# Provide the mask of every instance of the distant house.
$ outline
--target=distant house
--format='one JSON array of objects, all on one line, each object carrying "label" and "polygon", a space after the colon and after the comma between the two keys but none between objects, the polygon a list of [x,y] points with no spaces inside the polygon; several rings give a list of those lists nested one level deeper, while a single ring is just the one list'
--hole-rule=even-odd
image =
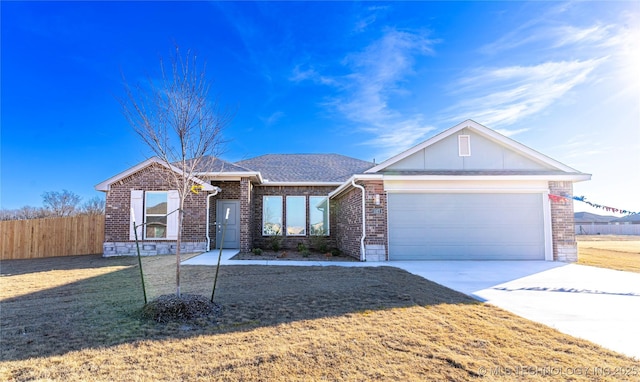
[{"label": "distant house", "polygon": [[[309,245],[318,237],[344,253],[363,261],[459,259],[480,260],[550,260],[575,261],[577,257],[572,203],[557,203],[550,200],[549,194],[572,194],[573,183],[590,179],[590,175],[569,167],[471,120],[467,120],[379,164],[335,154],[269,154],[233,163],[217,158],[208,158],[195,179],[203,188],[202,192],[190,195],[186,200],[183,239],[186,251],[203,251],[217,247],[221,243],[222,227],[226,210],[230,211],[224,242],[225,248],[236,248],[245,253],[256,247],[266,248],[274,238],[280,237],[283,248],[295,248],[300,242]],[[156,158],[151,158],[97,185],[95,189],[107,192],[104,255],[134,254],[134,234],[130,218],[130,209],[147,223],[147,230],[139,230],[145,254],[173,253],[175,249],[176,214],[163,215],[165,202],[167,214],[176,208],[175,193],[163,180],[165,171],[180,171],[166,165]]]},{"label": "distant house", "polygon": [[578,235],[604,235],[608,234],[623,235],[640,235],[640,214],[633,214],[622,217],[606,216],[585,212],[578,212],[574,214],[575,233]]}]

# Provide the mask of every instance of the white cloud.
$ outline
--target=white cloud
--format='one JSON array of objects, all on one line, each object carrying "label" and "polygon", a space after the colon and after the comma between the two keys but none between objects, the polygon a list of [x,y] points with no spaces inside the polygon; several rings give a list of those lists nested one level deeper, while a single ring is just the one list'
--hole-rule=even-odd
[{"label": "white cloud", "polygon": [[452,92],[462,97],[462,101],[445,110],[445,119],[449,121],[457,121],[467,118],[471,118],[481,123],[496,128],[511,125],[528,116],[539,113],[548,107],[568,96],[569,92],[579,85],[588,81],[590,73],[607,59],[602,58],[579,61],[571,61],[549,62],[528,66],[512,66],[501,68],[483,68],[475,70],[472,74],[459,80],[457,88]]},{"label": "white cloud", "polygon": [[555,151],[562,152],[564,157],[568,159],[571,158],[579,158],[583,159],[588,156],[600,155],[609,153],[613,148],[605,145],[599,141],[597,135],[593,134],[580,134],[571,138],[565,143],[564,143],[551,148]]},{"label": "white cloud", "polygon": [[552,34],[556,40],[552,47],[556,48],[576,44],[594,44],[599,45],[602,43],[607,41],[611,36],[611,27],[598,24],[593,26],[585,28],[576,27],[569,25],[553,28]]},{"label": "white cloud", "polygon": [[530,130],[529,128],[523,128],[514,130],[504,129],[496,129],[495,131],[505,136],[510,137],[526,132]]},{"label": "white cloud", "polygon": [[285,114],[285,113],[281,111],[277,111],[266,117],[260,117],[260,118],[264,123],[267,126],[271,126],[277,122],[286,115]]},{"label": "white cloud", "polygon": [[318,77],[318,73],[312,68],[302,69],[301,65],[296,65],[292,71],[291,75],[289,76],[289,80],[295,82],[300,82]]},{"label": "white cloud", "polygon": [[414,72],[415,56],[433,53],[432,47],[437,41],[429,39],[424,33],[415,33],[393,29],[387,29],[382,37],[359,52],[347,55],[342,64],[351,71],[346,75],[334,78],[330,81],[325,78],[324,82],[334,84],[341,93],[326,104],[359,126],[360,130],[371,134],[375,137],[363,143],[382,149],[382,155],[389,155],[425,139],[427,133],[434,129],[424,121],[424,117],[418,113],[407,115],[390,107],[388,101],[392,95],[408,94],[403,84]]}]

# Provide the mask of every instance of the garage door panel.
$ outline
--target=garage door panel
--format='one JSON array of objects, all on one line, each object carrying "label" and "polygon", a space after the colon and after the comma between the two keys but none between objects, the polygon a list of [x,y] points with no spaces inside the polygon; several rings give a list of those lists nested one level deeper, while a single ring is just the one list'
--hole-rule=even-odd
[{"label": "garage door panel", "polygon": [[541,194],[415,194],[390,194],[388,199],[389,203],[389,255],[391,260],[440,259],[509,259],[544,260],[544,217]]},{"label": "garage door panel", "polygon": [[[404,248],[403,254],[409,258],[401,260],[503,260],[507,259],[518,260],[539,260],[539,252],[542,248],[536,245],[529,247],[519,245],[515,246],[475,246],[471,247],[462,245],[456,246],[435,244],[427,247],[421,246],[408,246]],[[512,257],[517,256],[517,258]]]}]

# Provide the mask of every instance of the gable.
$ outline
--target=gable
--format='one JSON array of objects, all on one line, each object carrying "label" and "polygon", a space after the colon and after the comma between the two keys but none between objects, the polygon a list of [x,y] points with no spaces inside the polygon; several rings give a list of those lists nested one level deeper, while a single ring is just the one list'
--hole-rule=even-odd
[{"label": "gable", "polygon": [[[453,171],[457,170],[464,171],[482,170],[513,171],[552,171],[557,169],[534,160],[499,142],[490,139],[469,128],[464,128],[453,134],[398,161],[388,166],[385,170],[398,171]],[[460,135],[464,141],[459,143]],[[463,152],[459,151],[461,144]]]},{"label": "gable", "polygon": [[[452,175],[464,173],[482,175],[498,174],[503,175],[515,174],[528,175],[560,174],[575,175],[584,178],[589,176],[515,141],[471,120],[467,120],[403,152],[366,171],[369,174],[379,173],[384,174],[402,172],[406,173],[410,172],[427,174],[432,173],[447,173]],[[462,144],[469,142],[469,146]]]},{"label": "gable", "polygon": [[[173,171],[179,173],[183,171],[172,165],[168,165],[158,158],[156,157],[152,157],[96,185],[95,189],[99,191],[109,191],[111,185],[116,183],[123,184],[143,175],[147,172],[151,171],[156,172]],[[202,190],[207,191],[213,191],[216,189],[208,183],[196,177],[192,177],[190,180],[202,186]],[[164,177],[161,176],[156,176],[160,179]]]}]

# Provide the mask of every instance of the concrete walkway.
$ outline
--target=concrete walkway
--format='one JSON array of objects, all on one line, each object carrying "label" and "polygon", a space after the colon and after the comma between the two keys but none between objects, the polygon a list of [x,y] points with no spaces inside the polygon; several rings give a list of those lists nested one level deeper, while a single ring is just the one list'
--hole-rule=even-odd
[{"label": "concrete walkway", "polygon": [[[640,359],[640,274],[558,262],[532,261],[448,261],[338,262],[243,260],[229,260],[239,251],[235,250],[224,250],[221,259],[221,265],[331,266],[393,266],[438,283],[531,320],[542,323],[572,336],[583,338],[615,351]],[[209,252],[185,261],[185,265],[216,265],[219,252]]]}]

